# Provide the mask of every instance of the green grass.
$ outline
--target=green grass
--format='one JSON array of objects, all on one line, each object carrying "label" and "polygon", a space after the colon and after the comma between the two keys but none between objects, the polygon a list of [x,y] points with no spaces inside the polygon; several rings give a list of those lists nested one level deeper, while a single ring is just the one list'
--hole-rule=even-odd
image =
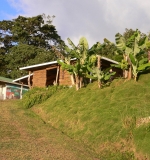
[{"label": "green grass", "polygon": [[42,120],[40,116],[39,116],[29,109],[24,109],[18,100],[8,100],[4,101],[0,101],[0,160],[33,160],[37,159],[44,160],[59,160],[57,159],[66,160],[91,160],[96,159],[97,155],[89,150],[85,145],[80,142],[77,142],[67,136],[63,133]]},{"label": "green grass", "polygon": [[149,124],[136,128],[136,120],[141,118],[150,116],[150,74],[145,75],[141,75],[138,82],[132,81],[126,81],[122,79],[118,79],[114,80],[112,84],[108,87],[102,89],[98,89],[96,82],[88,85],[86,88],[83,88],[78,91],[75,91],[75,88],[60,90],[54,94],[47,100],[41,104],[37,105],[32,108],[34,112],[35,112],[44,119],[44,121],[48,123],[54,127],[62,131],[70,137],[80,141],[88,146],[102,157],[109,159],[113,159],[113,154],[118,155],[114,159],[118,157],[118,159],[134,159],[134,157],[141,159],[146,156],[150,158],[150,139],[150,129]]}]

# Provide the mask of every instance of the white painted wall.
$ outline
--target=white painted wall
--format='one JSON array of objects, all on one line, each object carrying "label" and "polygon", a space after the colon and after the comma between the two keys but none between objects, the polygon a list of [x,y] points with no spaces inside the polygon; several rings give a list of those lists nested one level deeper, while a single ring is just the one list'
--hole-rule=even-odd
[{"label": "white painted wall", "polygon": [[0,85],[0,99],[5,100],[6,98],[6,86],[2,85]]},{"label": "white painted wall", "polygon": [[3,89],[3,96],[4,94],[3,98],[5,101],[6,97],[6,86],[4,86]]}]

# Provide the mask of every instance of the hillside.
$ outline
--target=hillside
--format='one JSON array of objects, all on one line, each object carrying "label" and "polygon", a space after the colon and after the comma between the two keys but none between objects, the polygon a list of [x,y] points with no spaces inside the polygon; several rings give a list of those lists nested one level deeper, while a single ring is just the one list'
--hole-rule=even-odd
[{"label": "hillside", "polygon": [[7,101],[0,101],[0,160],[59,160],[97,160],[95,153],[90,152],[82,143],[78,143],[61,132],[59,130],[55,129],[48,124],[47,124],[39,117],[30,110],[24,109],[17,100],[11,100]]},{"label": "hillside", "polygon": [[72,138],[81,142],[87,146],[97,154],[98,154],[101,159],[141,159],[150,159],[150,118],[149,120],[150,112],[150,74],[140,75],[138,82],[132,81],[134,80],[128,81],[122,79],[118,79],[114,80],[110,86],[102,89],[98,89],[96,82],[88,85],[86,88],[83,88],[78,91],[75,91],[75,88],[64,89],[58,91],[54,94],[46,101],[42,104],[36,105],[31,109],[37,114],[47,123],[60,130],[65,134]]}]

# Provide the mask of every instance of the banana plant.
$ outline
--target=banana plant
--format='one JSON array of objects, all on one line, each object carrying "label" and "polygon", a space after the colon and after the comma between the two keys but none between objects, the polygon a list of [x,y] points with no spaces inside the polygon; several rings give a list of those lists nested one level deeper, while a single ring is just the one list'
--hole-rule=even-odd
[{"label": "banana plant", "polygon": [[[145,49],[148,49],[150,47],[150,43],[148,39],[148,37],[143,37],[145,38],[141,39],[140,33],[137,29],[132,36],[127,40],[120,34],[116,34],[116,45],[119,51],[123,54],[124,58],[124,62],[125,61],[128,63],[127,68],[124,69],[127,71],[131,71],[127,74],[131,75],[128,77],[132,77],[133,74],[134,79],[137,80],[137,77],[139,72],[143,72],[144,70],[149,68],[150,64],[150,63],[147,63],[146,59],[145,59],[141,56],[144,52],[145,54]],[[139,56],[141,57],[140,59],[138,58]]]},{"label": "banana plant", "polygon": [[63,69],[67,70],[70,74],[75,76],[76,90],[77,90],[82,87],[82,83],[86,77],[87,67],[87,65],[91,65],[90,66],[94,63],[94,55],[90,55],[89,52],[89,46],[87,41],[86,38],[82,37],[79,41],[79,43],[76,47],[74,44],[69,38],[67,39],[69,44],[71,47],[71,49],[67,48],[66,51],[68,54],[65,55],[70,55],[70,57],[72,57],[76,58],[76,63],[74,64],[70,64],[70,59],[69,59],[62,61],[58,60],[58,62],[62,67]]},{"label": "banana plant", "polygon": [[136,81],[139,73],[142,73],[147,70],[150,69],[150,63],[148,62],[148,58],[144,58],[139,61],[135,58],[137,57],[135,57],[131,54],[129,55],[131,62],[132,68],[133,70],[132,71],[134,76],[134,80]]},{"label": "banana plant", "polygon": [[110,79],[111,77],[112,76],[116,74],[116,72],[109,72],[109,69],[108,69],[104,71],[103,71],[97,67],[94,67],[93,69],[89,67],[88,66],[88,71],[89,69],[90,73],[93,73],[91,75],[87,74],[87,77],[93,79],[93,80],[97,80],[98,82],[98,87],[101,88],[104,84],[104,83]]}]

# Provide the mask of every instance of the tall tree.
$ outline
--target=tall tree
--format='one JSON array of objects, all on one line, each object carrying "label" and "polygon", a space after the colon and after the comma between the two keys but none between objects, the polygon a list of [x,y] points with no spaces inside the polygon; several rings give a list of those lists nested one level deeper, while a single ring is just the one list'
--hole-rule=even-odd
[{"label": "tall tree", "polygon": [[[56,56],[55,56],[53,51],[49,51],[51,50],[51,46],[58,46],[62,43],[64,43],[61,39],[61,38],[58,34],[54,25],[52,25],[52,18],[55,16],[38,15],[38,16],[33,17],[29,17],[17,16],[19,17],[10,21],[3,20],[5,21],[0,21],[0,75],[1,75],[12,78],[20,76],[19,72],[15,71],[15,67],[16,68],[37,63],[41,63],[46,61],[50,61],[56,59]],[[19,62],[24,61],[24,64]],[[25,57],[27,58],[22,58]]]},{"label": "tall tree", "polygon": [[9,51],[9,54],[6,54],[5,57],[5,61],[7,65],[6,64],[5,71],[5,75],[6,73],[8,78],[9,77],[15,79],[26,74],[26,72],[20,71],[19,68],[25,66],[37,64],[42,62],[46,62],[50,61],[55,60],[57,59],[55,55],[51,51],[47,51],[42,48],[37,47],[32,45],[22,44],[12,47]]}]

